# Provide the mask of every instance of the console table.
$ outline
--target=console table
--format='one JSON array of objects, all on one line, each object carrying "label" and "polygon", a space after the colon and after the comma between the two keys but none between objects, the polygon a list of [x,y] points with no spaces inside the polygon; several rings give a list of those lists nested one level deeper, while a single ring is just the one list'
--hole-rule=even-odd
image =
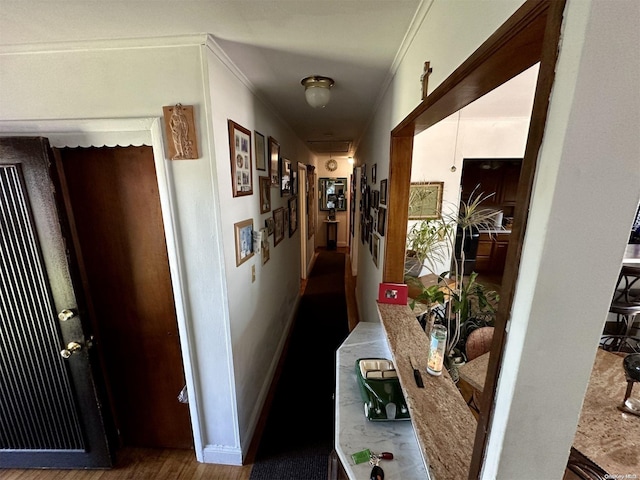
[{"label": "console table", "polygon": [[[338,232],[337,229],[339,221],[337,220],[323,220],[326,224],[327,228],[326,234],[327,238],[327,249],[332,250],[336,249],[337,245]],[[333,230],[333,239],[331,234]]]},{"label": "console table", "polygon": [[429,478],[411,421],[370,422],[365,416],[356,378],[355,369],[356,360],[363,358],[383,358],[392,359],[383,329],[380,323],[360,322],[337,351],[336,377],[335,449],[349,479],[356,480],[368,478],[371,470],[369,463],[355,465],[350,455],[367,448],[376,454],[385,451],[394,453],[394,460],[383,460],[379,463],[385,473],[385,479],[422,480]]}]

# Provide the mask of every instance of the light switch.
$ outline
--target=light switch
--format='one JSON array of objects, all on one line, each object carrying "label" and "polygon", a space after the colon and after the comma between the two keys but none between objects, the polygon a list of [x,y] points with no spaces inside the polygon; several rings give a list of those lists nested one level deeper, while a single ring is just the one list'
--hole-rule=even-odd
[{"label": "light switch", "polygon": [[255,271],[255,265],[252,265],[252,283],[254,283],[256,278]]}]

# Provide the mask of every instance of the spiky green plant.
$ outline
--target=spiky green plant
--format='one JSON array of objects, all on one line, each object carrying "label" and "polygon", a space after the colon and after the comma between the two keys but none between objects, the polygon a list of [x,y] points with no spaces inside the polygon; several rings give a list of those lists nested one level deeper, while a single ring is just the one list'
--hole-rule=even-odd
[{"label": "spiky green plant", "polygon": [[[461,229],[462,236],[460,245],[464,245],[467,236],[475,230],[482,229],[490,230],[493,225],[495,210],[483,207],[482,203],[494,194],[477,193],[477,186],[471,194],[468,201],[462,201],[456,212],[444,215],[441,219],[418,222],[411,227],[407,235],[407,248],[410,249],[412,245],[420,247],[418,259],[429,271],[443,278],[448,276],[454,280],[452,287],[446,282],[442,282],[437,288],[444,288],[450,300],[447,304],[447,325],[450,335],[447,341],[447,354],[452,352],[460,340],[462,327],[473,313],[493,314],[499,297],[496,292],[487,290],[476,282],[477,273],[473,272],[466,280],[464,274],[465,255],[462,247],[459,260],[455,252],[457,228]],[[424,291],[422,295],[428,303],[443,303],[445,295],[435,296],[435,291]],[[452,259],[452,271],[441,273],[435,271],[436,266],[443,263],[450,255]]]}]

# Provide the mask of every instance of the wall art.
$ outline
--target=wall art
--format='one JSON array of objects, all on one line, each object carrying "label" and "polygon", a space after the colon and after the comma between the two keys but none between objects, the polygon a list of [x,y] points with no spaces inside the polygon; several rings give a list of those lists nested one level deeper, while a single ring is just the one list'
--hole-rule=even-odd
[{"label": "wall art", "polygon": [[235,241],[236,265],[239,266],[254,255],[253,240],[253,219],[249,219],[244,221],[235,223],[234,225]]},{"label": "wall art", "polygon": [[194,120],[194,106],[184,106],[179,103],[174,106],[163,106],[163,113],[168,150],[168,158],[172,160],[195,159],[199,158],[196,132]]},{"label": "wall art", "polygon": [[233,193],[233,197],[253,195],[252,170],[252,157],[251,134],[249,130],[228,119],[230,156],[232,177]]}]

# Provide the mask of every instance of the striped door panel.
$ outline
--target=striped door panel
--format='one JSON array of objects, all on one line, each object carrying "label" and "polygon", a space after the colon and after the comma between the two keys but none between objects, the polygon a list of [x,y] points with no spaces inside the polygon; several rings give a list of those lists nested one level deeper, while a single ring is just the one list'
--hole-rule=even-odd
[{"label": "striped door panel", "polygon": [[59,353],[63,344],[58,329],[56,313],[39,247],[37,236],[31,217],[23,175],[19,165],[0,165],[0,450],[81,450],[85,448],[67,366]]}]

